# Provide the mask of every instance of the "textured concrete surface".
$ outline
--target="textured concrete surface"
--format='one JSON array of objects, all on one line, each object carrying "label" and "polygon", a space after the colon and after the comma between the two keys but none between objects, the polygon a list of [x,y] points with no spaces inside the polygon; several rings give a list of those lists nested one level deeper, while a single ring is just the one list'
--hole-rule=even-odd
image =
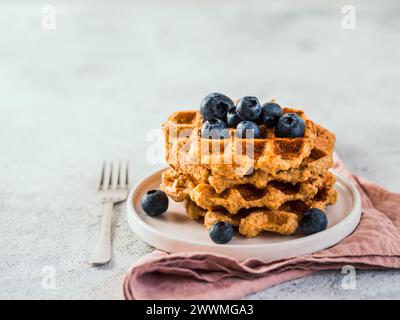
[{"label": "textured concrete surface", "polygon": [[[304,108],[311,117],[337,133],[337,149],[351,170],[400,192],[400,95],[398,86],[400,82],[400,4],[396,1],[274,1],[145,1],[18,1],[6,0],[0,2],[0,207],[1,221],[0,298],[121,299],[121,282],[124,274],[136,259],[153,250],[130,231],[125,220],[123,205],[116,209],[114,235],[114,258],[111,264],[99,269],[89,267],[86,260],[98,233],[101,211],[95,190],[102,159],[128,159],[132,166],[132,181],[137,181],[164,164],[147,155],[154,132],[169,113],[177,109],[197,107],[201,98],[211,91],[219,91],[231,96],[255,95],[263,99],[275,98],[284,105]],[[342,290],[343,273],[323,272],[252,295],[254,299],[311,298],[400,298],[400,276],[398,271],[358,271],[356,290]],[[357,24],[355,30],[344,30],[341,26],[343,4],[355,5]],[[42,30],[43,7],[50,4],[56,8],[56,30]],[[47,280],[54,274],[55,288]]]}]

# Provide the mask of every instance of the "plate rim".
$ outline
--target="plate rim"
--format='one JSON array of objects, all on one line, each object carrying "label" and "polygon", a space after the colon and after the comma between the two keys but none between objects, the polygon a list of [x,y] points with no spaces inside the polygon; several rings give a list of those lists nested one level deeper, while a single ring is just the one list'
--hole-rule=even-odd
[{"label": "plate rim", "polygon": [[[349,224],[352,220],[356,220],[350,231],[340,240],[337,243],[344,239],[354,231],[358,225],[361,217],[361,197],[359,192],[354,183],[348,178],[340,173],[336,170],[332,169],[331,171],[343,186],[350,191],[353,201],[353,207],[345,218],[330,228],[320,232],[299,238],[269,243],[245,244],[224,244],[223,247],[234,249],[242,249],[273,248],[280,245],[291,246],[301,246],[303,242],[306,243],[322,237],[329,237],[329,235],[337,232],[347,221]],[[136,183],[129,193],[127,200],[127,215],[128,223],[132,230],[131,221],[132,219],[147,231],[157,234],[165,239],[181,243],[180,244],[214,248],[220,245],[212,243],[205,243],[194,240],[178,238],[162,232],[146,223],[140,217],[134,207],[133,200],[139,192],[140,186],[157,178],[168,167],[158,170],[142,179]],[[148,243],[146,239],[139,235],[144,241]],[[134,230],[133,230],[136,234],[138,233]],[[149,243],[150,245],[154,246],[153,244]]]}]

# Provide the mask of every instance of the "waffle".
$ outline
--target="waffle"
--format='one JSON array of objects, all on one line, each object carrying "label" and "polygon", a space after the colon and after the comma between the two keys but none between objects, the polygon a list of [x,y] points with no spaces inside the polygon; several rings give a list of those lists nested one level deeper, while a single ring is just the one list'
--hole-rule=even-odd
[{"label": "waffle", "polygon": [[225,175],[212,174],[211,170],[201,165],[181,166],[178,170],[183,173],[191,176],[192,180],[197,184],[202,183],[209,183],[215,190],[218,194],[237,185],[244,184],[250,184],[254,186],[258,189],[265,188],[268,182],[276,180],[293,183],[304,182],[316,178],[333,166],[332,154],[335,141],[335,135],[319,125],[316,125],[317,135],[313,149],[308,157],[304,159],[298,168],[294,168],[284,171],[269,173],[260,169],[256,169],[251,175],[240,176],[236,175],[229,176]]},{"label": "waffle", "polygon": [[293,201],[285,203],[277,210],[257,209],[243,210],[237,214],[233,215],[229,214],[226,210],[206,210],[198,206],[192,200],[185,200],[186,211],[190,218],[194,220],[203,219],[205,227],[209,228],[215,223],[221,221],[227,222],[233,226],[238,227],[240,234],[247,237],[254,237],[264,231],[274,232],[285,235],[289,235],[296,232],[303,213],[310,208],[317,208],[324,210],[326,206],[336,202],[337,192],[332,188],[322,190],[316,197],[308,201]]},{"label": "waffle", "polygon": [[196,184],[190,176],[178,172],[173,169],[167,169],[163,174],[161,189],[165,192],[173,199],[177,201],[182,201],[189,198],[202,208],[209,210],[216,208],[224,208],[231,214],[236,214],[240,209],[255,208],[267,208],[273,210],[277,210],[284,202],[299,200],[306,201],[313,198],[317,194],[320,189],[332,186],[335,181],[334,176],[329,171],[309,181],[294,184],[277,181],[270,181],[263,189],[258,189],[252,185],[248,184],[238,185],[226,190],[222,193],[217,193],[213,187],[209,184],[204,183]]},{"label": "waffle", "polygon": [[212,175],[217,175],[229,177],[247,175],[258,169],[270,173],[274,173],[280,170],[286,170],[299,167],[304,159],[308,157],[313,149],[317,135],[317,129],[314,123],[306,117],[303,111],[294,109],[284,108],[283,113],[294,112],[305,120],[305,132],[303,137],[295,138],[279,138],[275,136],[274,128],[270,129],[264,125],[260,125],[261,139],[242,139],[235,136],[235,129],[230,129],[229,139],[202,139],[200,134],[202,123],[202,117],[198,111],[182,111],[173,113],[164,125],[166,148],[166,160],[175,169],[201,165],[210,170]]},{"label": "waffle", "polygon": [[261,139],[243,139],[235,136],[235,129],[229,129],[228,139],[201,139],[202,117],[198,111],[183,111],[173,113],[164,125],[166,157],[170,167],[163,172],[160,188],[170,197],[177,202],[184,202],[187,214],[194,220],[202,220],[207,229],[219,221],[224,221],[238,228],[240,234],[247,237],[253,237],[265,231],[288,235],[295,233],[304,212],[312,208],[324,210],[326,206],[336,202],[337,193],[333,187],[335,180],[333,174],[328,171],[333,165],[333,154],[335,135],[307,118],[302,110],[284,108],[283,113],[296,112],[305,122],[304,136],[297,138],[277,138],[273,129],[260,124]]}]

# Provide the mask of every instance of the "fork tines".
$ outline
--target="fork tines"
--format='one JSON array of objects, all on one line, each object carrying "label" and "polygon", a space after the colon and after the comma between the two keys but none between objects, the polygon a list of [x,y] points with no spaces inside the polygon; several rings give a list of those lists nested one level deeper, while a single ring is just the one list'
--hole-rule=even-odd
[{"label": "fork tines", "polygon": [[128,188],[129,184],[129,165],[127,161],[120,161],[116,167],[112,161],[104,161],[102,167],[101,171],[101,175],[99,185],[99,190],[111,189],[120,188]]}]

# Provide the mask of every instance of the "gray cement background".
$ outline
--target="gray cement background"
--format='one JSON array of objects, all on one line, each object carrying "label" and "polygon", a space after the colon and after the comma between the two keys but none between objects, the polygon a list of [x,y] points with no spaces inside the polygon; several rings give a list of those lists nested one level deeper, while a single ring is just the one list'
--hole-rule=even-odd
[{"label": "gray cement background", "polygon": [[[276,98],[281,104],[305,109],[310,117],[337,133],[337,151],[352,170],[395,191],[400,191],[400,114],[399,103],[400,64],[400,4],[396,1],[243,1],[140,1],[72,0],[22,1],[2,0],[0,4],[0,193],[0,298],[69,299],[121,299],[121,280],[133,262],[152,249],[132,233],[127,226],[124,206],[119,206],[115,213],[114,258],[111,264],[99,269],[90,268],[85,261],[98,233],[101,211],[95,189],[102,159],[127,159],[131,162],[133,183],[164,165],[146,161],[147,132],[159,126],[173,110],[197,107],[203,96],[215,90],[234,97],[253,94],[263,99]],[[250,296],[255,299],[299,299],[400,298],[400,276],[398,271],[358,271],[356,290],[342,290],[343,274],[332,270],[280,285]],[[356,7],[357,26],[356,30],[342,30],[342,7],[345,3]],[[55,30],[42,30],[42,7],[53,4],[57,11]],[[42,288],[43,272],[49,266],[55,270],[56,288],[52,290]]]}]

